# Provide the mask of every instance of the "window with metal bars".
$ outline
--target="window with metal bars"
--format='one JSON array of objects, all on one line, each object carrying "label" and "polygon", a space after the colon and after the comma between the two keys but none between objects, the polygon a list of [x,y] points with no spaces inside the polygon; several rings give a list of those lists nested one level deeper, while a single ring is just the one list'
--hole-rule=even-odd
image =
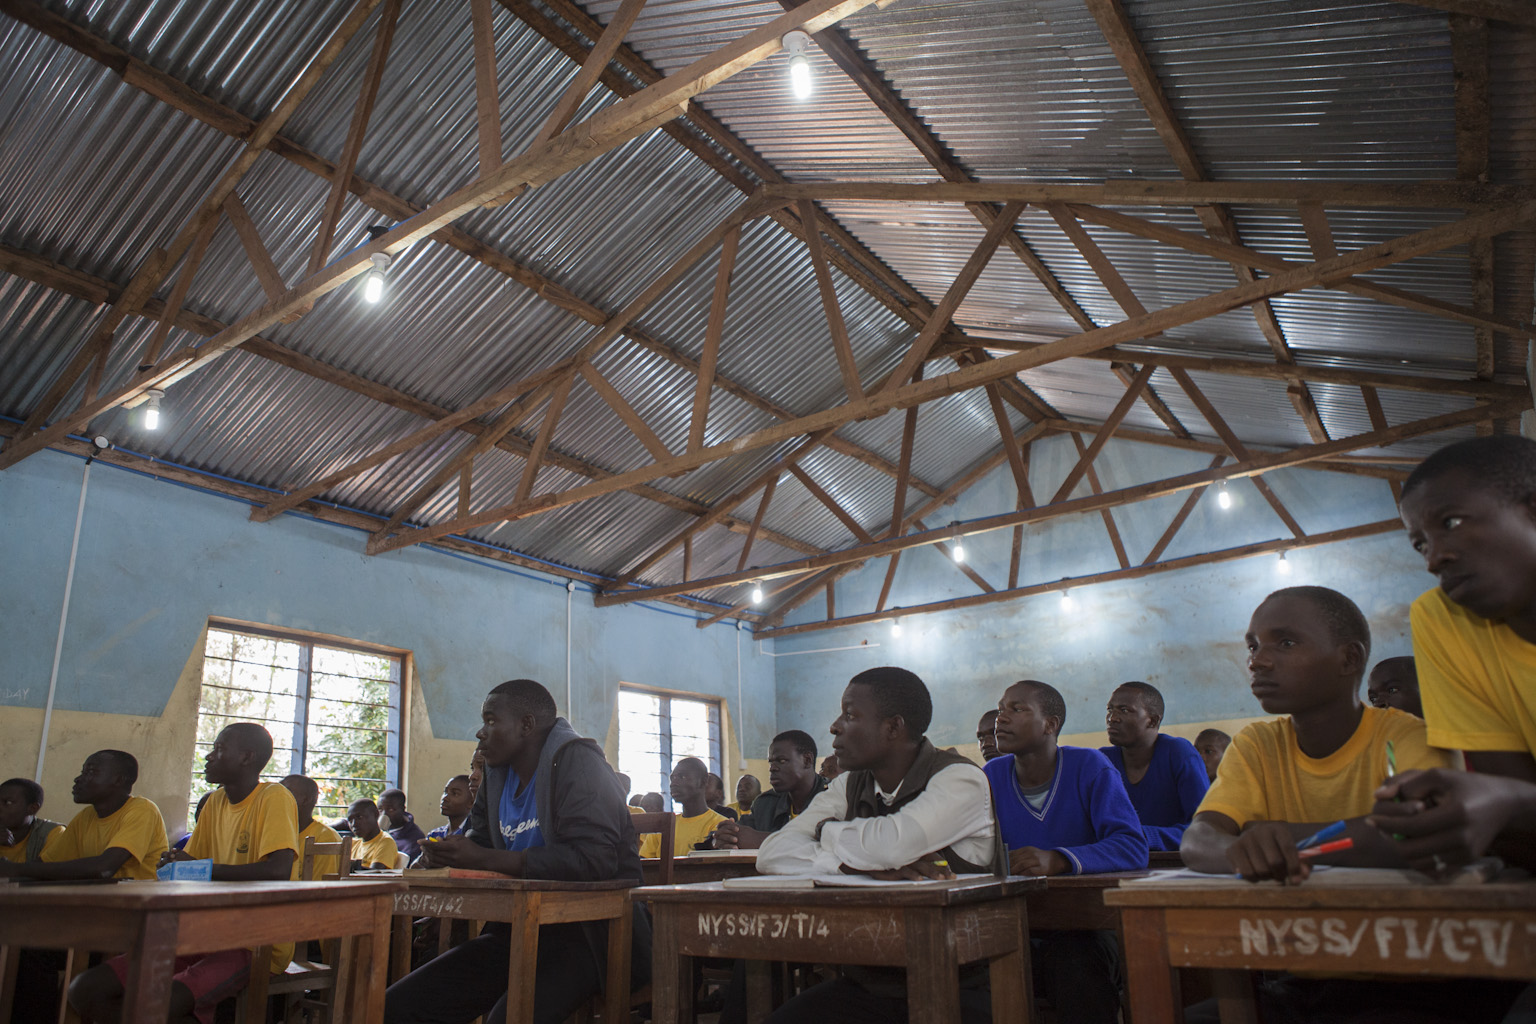
[{"label": "window with metal bars", "polygon": [[274,753],[261,777],[265,781],[278,781],[288,774],[304,774],[315,780],[321,793],[314,817],[326,821],[344,816],[348,804],[362,798],[374,799],[382,789],[399,785],[402,742],[402,682],[405,654],[279,631],[210,622],[207,634],[188,815],[189,826],[199,798],[215,787],[203,780],[203,760],[219,730],[236,721],[261,723],[273,737]]},{"label": "window with metal bars", "polygon": [[619,694],[619,770],[630,777],[633,793],[659,792],[667,805],[671,804],[669,777],[675,762],[687,756],[697,757],[709,766],[709,771],[719,774],[721,770],[721,709],[719,700],[702,697],[687,697],[621,684]]}]

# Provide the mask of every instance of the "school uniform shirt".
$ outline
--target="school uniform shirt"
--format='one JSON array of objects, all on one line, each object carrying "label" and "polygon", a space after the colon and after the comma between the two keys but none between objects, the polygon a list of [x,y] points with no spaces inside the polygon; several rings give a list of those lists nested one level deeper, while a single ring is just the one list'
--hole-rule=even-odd
[{"label": "school uniform shirt", "polygon": [[990,786],[1004,843],[1010,851],[1029,846],[1061,853],[1071,865],[1071,874],[1146,869],[1148,862],[1148,843],[1119,773],[1102,753],[1088,748],[1062,746],[1057,749],[1055,772],[1045,789],[1026,793],[1018,782],[1014,755],[1006,754],[988,761],[983,768]]},{"label": "school uniform shirt", "polygon": [[[692,817],[678,816],[675,823],[674,856],[686,856],[698,843],[703,842],[725,817],[709,808],[703,813]],[[650,833],[642,837],[638,850],[640,858],[659,858],[661,849],[661,833]]]},{"label": "school uniform shirt", "polygon": [[398,851],[405,854],[409,859],[413,859],[420,854],[420,841],[427,836],[415,822],[413,814],[407,812],[405,824],[387,831],[396,844]]},{"label": "school uniform shirt", "polygon": [[1536,751],[1536,690],[1530,683],[1536,676],[1536,647],[1516,634],[1507,624],[1486,619],[1456,604],[1437,588],[1418,597],[1410,612],[1414,654],[1429,742],[1437,747],[1469,751]]},{"label": "school uniform shirt", "polygon": [[398,861],[400,852],[393,839],[388,833],[382,830],[370,840],[363,840],[354,833],[350,856],[352,860],[360,862],[364,869],[379,865],[392,870]]},{"label": "school uniform shirt", "polygon": [[[340,843],[340,835],[333,829],[318,820],[312,820],[298,835],[297,842],[298,851],[290,877],[294,881],[301,880],[303,852],[306,838],[313,838],[316,843]],[[312,880],[322,880],[325,875],[340,873],[339,856],[328,854],[317,854],[313,860]]]},{"label": "school uniform shirt", "polygon": [[522,782],[516,772],[509,770],[499,805],[499,826],[505,849],[512,851],[528,850],[545,846],[537,804],[537,770],[526,784]]},{"label": "school uniform shirt", "polygon": [[1189,741],[1180,737],[1159,734],[1155,740],[1151,760],[1143,777],[1136,784],[1129,781],[1122,748],[1112,745],[1099,748],[1120,775],[1151,850],[1178,851],[1184,832],[1209,787],[1209,778],[1201,755]]},{"label": "school uniform shirt", "polygon": [[40,826],[53,826],[45,831],[37,860],[47,859],[44,855],[60,841],[66,830],[65,826],[42,819],[35,818],[32,829],[24,839],[12,845],[0,845],[0,858],[16,863],[24,863],[27,859],[27,850]]},{"label": "school uniform shirt", "polygon": [[[231,803],[227,790],[221,787],[212,794],[198,819],[184,852],[194,859],[211,859],[215,864],[242,865],[258,863],[273,853],[286,850],[299,854],[296,802],[289,790],[277,783],[258,782],[256,788],[240,803]],[[272,946],[270,972],[282,973],[293,956],[294,943],[285,943]]]},{"label": "school uniform shirt", "polygon": [[469,824],[469,818],[467,814],[458,828],[454,829],[447,823],[436,827],[427,832],[426,837],[430,839],[438,839],[463,834]]},{"label": "school uniform shirt", "polygon": [[1197,812],[1214,811],[1225,815],[1240,827],[1251,821],[1326,822],[1363,816],[1374,807],[1374,792],[1387,778],[1386,741],[1393,742],[1397,771],[1451,767],[1451,754],[1428,745],[1424,721],[1399,709],[1365,706],[1358,728],[1338,750],[1324,758],[1310,758],[1299,749],[1291,717],[1249,724],[1235,736],[1222,761],[1217,775]]},{"label": "school uniform shirt", "polygon": [[130,855],[113,877],[149,880],[155,879],[159,860],[168,848],[163,820],[158,806],[146,798],[131,795],[125,804],[114,813],[104,818],[98,816],[93,806],[88,805],[69,822],[60,841],[43,854],[44,862],[57,862],[97,856],[112,848],[125,849]]}]

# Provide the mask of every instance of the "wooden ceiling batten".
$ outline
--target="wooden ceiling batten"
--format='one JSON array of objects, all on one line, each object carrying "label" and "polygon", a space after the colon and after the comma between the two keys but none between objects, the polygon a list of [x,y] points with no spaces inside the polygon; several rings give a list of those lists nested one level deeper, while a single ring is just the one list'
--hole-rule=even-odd
[{"label": "wooden ceiling batten", "polygon": [[[1130,562],[1120,534],[1110,509],[1102,508],[1099,512],[1121,568],[1130,568]],[[1101,495],[1103,491],[1099,478],[1091,462],[1088,461],[1085,474],[1092,494]],[[1087,450],[1079,434],[1072,434],[1071,439],[1078,452],[1080,460],[1086,460]],[[1010,587],[1017,587],[1017,570],[1011,573]],[[1016,539],[1023,526],[1014,526]]]}]

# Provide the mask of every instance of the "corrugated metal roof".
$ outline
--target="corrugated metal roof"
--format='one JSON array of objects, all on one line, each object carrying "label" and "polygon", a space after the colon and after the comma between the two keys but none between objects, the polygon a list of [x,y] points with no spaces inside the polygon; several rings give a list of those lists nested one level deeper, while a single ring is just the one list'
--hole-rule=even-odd
[{"label": "corrugated metal roof", "polygon": [[[741,190],[664,132],[651,132],[500,208],[477,211],[456,226],[588,304],[578,316],[457,250],[428,239],[395,256],[386,299],[368,307],[350,286],[330,294],[303,318],[262,332],[276,344],[440,408],[457,409],[571,354],[744,199]],[[1457,174],[1449,34],[1445,14],[1411,5],[1330,0],[1126,0],[1127,13],[1212,178],[1394,181],[1453,178]],[[974,177],[1069,183],[1179,175],[1093,18],[1080,0],[909,0],[854,15],[840,28]],[[0,37],[0,240],[121,288],[152,249],[172,240],[241,144],[130,87],[101,65],[7,19]],[[422,416],[238,351],[171,388],[164,431],[143,432],[139,412],[109,411],[97,423],[143,452],[263,486],[291,489],[423,427]],[[743,227],[717,372],[750,395],[713,390],[706,432],[708,445],[842,403],[844,390],[806,247],[779,223],[761,217]],[[47,0],[47,8],[249,118],[264,117],[351,7],[347,0],[211,7],[182,0]],[[358,175],[421,208],[477,174],[478,161],[468,8],[456,1],[405,4],[358,166]],[[806,104],[787,95],[781,54],[701,95],[698,102],[790,180],[932,180],[936,172],[854,83],[816,51],[817,96]],[[1299,363],[1469,377],[1476,363],[1471,327],[1334,290],[1312,289],[1270,303]],[[673,453],[686,450],[699,359],[715,283],[718,251],[687,271],[633,325],[645,343],[616,337],[594,363]],[[694,519],[669,504],[619,492],[467,535],[580,570],[617,576]],[[0,414],[25,418],[101,316],[92,304],[7,275],[0,278]],[[963,206],[834,201],[823,208],[902,279],[936,304],[984,231]],[[576,70],[566,54],[500,5],[494,14],[505,154],[530,143]],[[663,74],[783,13],[772,0],[650,0],[626,41]],[[1081,330],[1022,261],[1002,246],[959,307],[954,324],[981,337],[1046,342]],[[566,461],[540,470],[536,495],[650,465],[654,457],[584,380],[574,383],[551,449]],[[303,277],[327,183],[293,162],[263,154],[238,189],[286,281]],[[1490,32],[1492,181],[1536,179],[1536,43],[1496,28]],[[1142,304],[1155,310],[1233,287],[1229,264],[1091,224],[1084,226]],[[912,473],[941,487],[998,449],[998,429],[985,394],[974,390],[921,406]],[[282,131],[285,137],[331,161],[340,156],[372,44],[375,11]],[[1310,439],[1281,382],[1197,372],[1198,385],[1247,444],[1297,446]],[[324,499],[388,516],[473,439],[457,430],[334,487]],[[864,386],[895,368],[918,331],[834,267],[832,277]],[[266,301],[233,228],[221,224],[195,277],[186,308],[229,323]],[[1124,310],[1048,213],[1028,208],[1016,230],[1095,323],[1118,322]],[[1029,369],[1020,379],[1065,418],[1100,422],[1126,388],[1102,361],[1073,360]],[[848,455],[819,448],[800,464],[870,533],[889,526],[892,477]],[[1274,356],[1251,311],[1239,308],[1123,347],[1266,360]],[[709,506],[736,492],[799,444],[792,438],[651,482],[653,489]],[[855,543],[849,528],[785,473],[764,524],[808,544],[835,549]],[[1374,272],[1369,279],[1465,306],[1473,301],[1465,245]],[[1453,212],[1327,208],[1336,244],[1346,251],[1449,222]],[[1301,263],[1313,255],[1295,209],[1239,206],[1230,211],[1247,246]],[[1496,241],[1497,306],[1506,315],[1529,318],[1536,236],[1526,231]],[[494,449],[475,461],[473,509],[512,504],[524,470],[521,456]],[[1357,388],[1312,384],[1313,398],[1332,437],[1371,429]],[[895,464],[904,413],[844,424],[837,436]],[[744,536],[717,526],[700,535],[691,566],[695,578],[735,569]],[[1469,407],[1470,399],[1381,390],[1392,424]],[[130,317],[106,366],[104,388],[128,380],[154,327]],[[384,216],[349,195],[328,258],[351,251]],[[1161,370],[1151,386],[1195,436],[1215,437],[1188,396]],[[451,480],[408,516],[418,526],[452,519],[459,495]],[[1203,236],[1193,211],[1135,207],[1121,212]],[[1524,343],[1500,336],[1497,368],[1506,380],[1522,375]],[[749,560],[767,565],[799,554],[760,537]],[[680,578],[680,550],[645,572],[650,583]],[[1388,454],[1423,454],[1458,432],[1396,444]],[[1147,432],[1166,429],[1144,401],[1124,421]],[[582,118],[616,101],[600,86],[582,103]],[[512,434],[531,443],[544,414],[536,408]],[[176,329],[166,346],[199,345],[203,338]],[[618,0],[585,6],[606,23]],[[705,596],[741,601],[742,588],[722,588]],[[914,486],[905,497],[909,512],[928,499]],[[1011,430],[1029,421],[1009,405]],[[750,520],[755,496],[734,512]]]}]

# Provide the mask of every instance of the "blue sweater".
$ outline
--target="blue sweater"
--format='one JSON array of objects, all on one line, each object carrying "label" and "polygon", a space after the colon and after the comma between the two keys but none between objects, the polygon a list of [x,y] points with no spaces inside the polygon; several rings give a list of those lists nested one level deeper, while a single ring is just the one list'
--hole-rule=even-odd
[{"label": "blue sweater", "polygon": [[983,769],[990,783],[1003,840],[1010,850],[1028,846],[1057,851],[1066,856],[1074,874],[1146,869],[1148,862],[1148,845],[1119,774],[1102,754],[1090,748],[1058,747],[1056,771],[1040,812],[1026,803],[1016,778],[1014,755],[1005,755],[987,762]]},{"label": "blue sweater", "polygon": [[1176,736],[1159,735],[1155,741],[1151,760],[1142,779],[1134,785],[1127,779],[1122,750],[1114,745],[1100,748],[1120,775],[1145,833],[1151,850],[1179,851],[1182,836],[1209,787],[1207,771],[1199,753],[1189,741]]}]

